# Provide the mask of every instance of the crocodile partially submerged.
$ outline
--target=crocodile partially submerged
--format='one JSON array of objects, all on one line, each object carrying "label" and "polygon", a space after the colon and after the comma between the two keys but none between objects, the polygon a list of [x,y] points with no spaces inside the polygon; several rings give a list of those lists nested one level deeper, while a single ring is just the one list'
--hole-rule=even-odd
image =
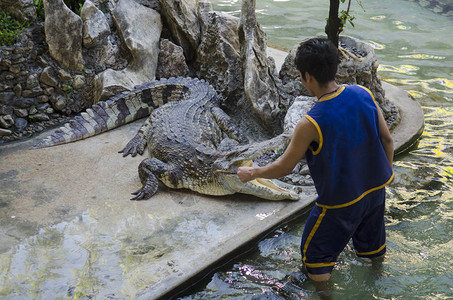
[{"label": "crocodile partially submerged", "polygon": [[254,159],[269,150],[280,152],[286,147],[290,139],[290,134],[284,133],[264,142],[247,144],[247,139],[234,125],[230,118],[219,106],[217,94],[213,87],[203,80],[179,77],[159,80],[139,86],[132,91],[117,95],[106,101],[98,102],[33,147],[39,148],[62,144],[86,138],[141,118],[149,116],[134,138],[120,152],[123,156],[143,154],[147,146],[151,157],[142,161],[138,168],[142,188],[135,192],[132,200],[148,199],[158,191],[158,180],[172,189],[186,188],[203,194],[220,196],[238,193],[248,194],[271,200],[281,200],[286,199],[299,200],[301,190],[276,180],[259,179],[243,184],[235,173],[237,167],[252,164]]}]

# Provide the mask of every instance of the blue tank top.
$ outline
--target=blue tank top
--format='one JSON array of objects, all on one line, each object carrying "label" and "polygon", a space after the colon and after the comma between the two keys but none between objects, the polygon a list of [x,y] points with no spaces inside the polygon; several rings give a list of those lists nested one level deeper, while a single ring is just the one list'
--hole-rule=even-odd
[{"label": "blue tank top", "polygon": [[305,117],[314,124],[318,131],[320,142],[312,144],[306,154],[307,163],[318,194],[317,205],[328,208],[340,208],[356,203],[369,193],[382,188],[391,182],[393,173],[380,140],[378,112],[373,95],[368,89],[356,85],[352,86],[342,86],[335,94],[316,103]]}]

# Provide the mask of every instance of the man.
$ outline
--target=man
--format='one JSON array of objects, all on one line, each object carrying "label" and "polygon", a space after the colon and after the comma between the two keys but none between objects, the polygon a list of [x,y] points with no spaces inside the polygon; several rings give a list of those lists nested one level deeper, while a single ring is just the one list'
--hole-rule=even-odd
[{"label": "man", "polygon": [[297,124],[290,143],[284,153],[277,161],[262,167],[239,167],[237,173],[238,177],[244,182],[257,178],[278,178],[290,173],[301,158],[305,155],[318,195],[315,205],[307,219],[302,238],[301,247],[302,259],[309,276],[313,281],[327,281],[339,255],[352,237],[354,247],[358,256],[368,258],[382,257],[386,252],[385,243],[384,210],[385,206],[385,186],[393,181],[393,141],[382,114],[370,91],[360,86],[339,86],[335,81],[338,61],[337,48],[326,38],[314,38],[302,43],[298,49],[295,62],[303,83],[312,96],[316,96],[318,100],[314,107]]}]

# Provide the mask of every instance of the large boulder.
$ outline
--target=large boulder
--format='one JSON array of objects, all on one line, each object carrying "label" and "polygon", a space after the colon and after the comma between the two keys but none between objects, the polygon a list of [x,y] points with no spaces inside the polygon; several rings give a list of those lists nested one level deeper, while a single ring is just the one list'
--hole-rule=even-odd
[{"label": "large boulder", "polygon": [[281,82],[276,72],[275,63],[272,58],[267,57],[267,38],[262,28],[257,22],[255,12],[255,0],[244,0],[242,4],[241,17],[239,30],[239,34],[241,49],[241,59],[243,63],[244,79],[245,106],[250,108],[259,120],[264,129],[274,135],[281,132],[283,124],[283,120],[286,110],[289,106],[289,97],[283,91]]},{"label": "large boulder", "polygon": [[73,12],[64,4],[63,0],[44,0],[45,17],[45,33],[50,55],[64,68],[75,70],[83,70],[82,45],[82,31],[83,23],[81,18]]},{"label": "large boulder", "polygon": [[182,47],[176,45],[170,41],[166,39],[162,39],[160,43],[160,49],[158,61],[158,66],[156,72],[156,78],[166,78],[184,76],[189,76],[189,69],[186,63]]},{"label": "large boulder", "polygon": [[195,0],[158,0],[160,6],[162,18],[166,28],[170,31],[171,38],[175,43],[183,48],[185,56],[188,61],[191,61],[194,57],[195,52],[199,45],[201,36],[199,20],[197,17],[195,10]]},{"label": "large boulder", "polygon": [[110,33],[110,28],[106,18],[103,12],[98,9],[90,0],[85,0],[85,1],[81,10],[81,17],[83,21],[83,45],[88,48],[90,48],[99,45]]},{"label": "large boulder", "polygon": [[132,57],[127,68],[117,71],[109,69],[97,75],[95,79],[95,101],[105,99],[122,91],[130,90],[144,82],[155,80],[156,71],[158,60],[160,35],[162,30],[162,25],[159,13],[152,9],[139,4],[133,0],[120,0],[112,13],[115,24],[118,30],[123,42],[129,51]]},{"label": "large boulder", "polygon": [[243,93],[243,77],[240,53],[239,37],[237,32],[239,24],[239,19],[227,14],[213,11],[209,2],[203,1],[199,1],[197,12],[200,20],[202,31],[202,36],[200,45],[197,50],[196,67],[198,76],[210,82],[220,94],[225,101],[225,106],[235,106],[238,99],[242,97]]}]

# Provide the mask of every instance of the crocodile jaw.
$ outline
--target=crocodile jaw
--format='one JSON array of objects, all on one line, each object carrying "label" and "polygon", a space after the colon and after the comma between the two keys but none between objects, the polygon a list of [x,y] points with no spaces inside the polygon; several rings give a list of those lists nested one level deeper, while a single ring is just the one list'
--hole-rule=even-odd
[{"label": "crocodile jaw", "polygon": [[260,178],[245,183],[241,182],[237,176],[238,175],[221,175],[224,177],[224,181],[229,185],[230,189],[238,193],[253,195],[262,198],[270,200],[282,200],[286,199],[293,200],[301,200],[301,194],[302,190],[300,187],[296,187],[289,185],[277,180],[264,179]]}]

